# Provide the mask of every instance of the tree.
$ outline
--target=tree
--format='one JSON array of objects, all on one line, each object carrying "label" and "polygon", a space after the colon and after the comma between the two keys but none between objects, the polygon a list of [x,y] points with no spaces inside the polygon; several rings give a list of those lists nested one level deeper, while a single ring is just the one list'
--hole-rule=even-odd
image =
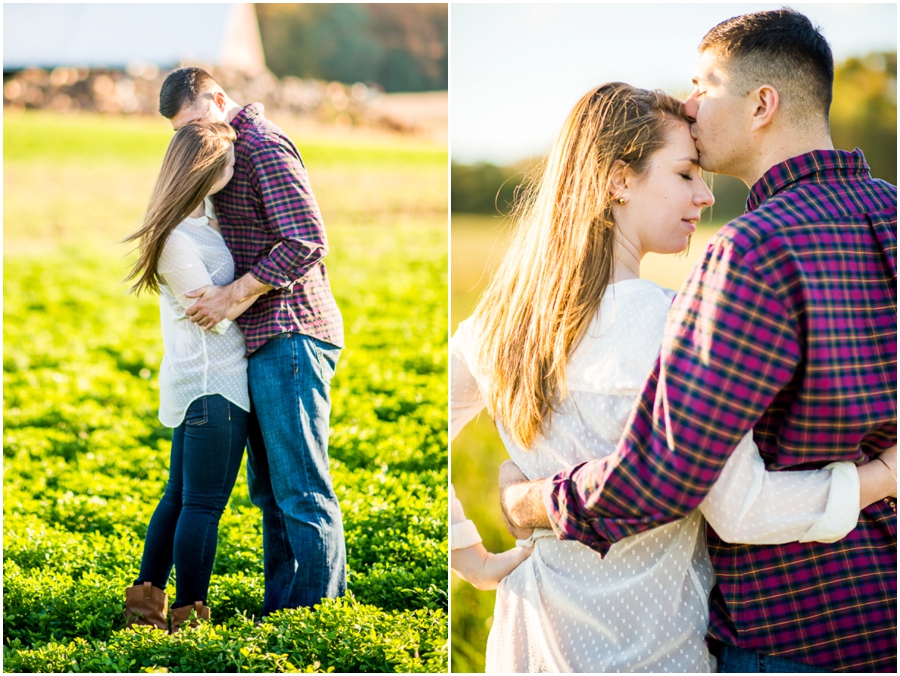
[{"label": "tree", "polygon": [[345,82],[374,81],[389,91],[446,90],[448,82],[448,17],[447,4],[367,4],[340,3],[334,4],[256,4],[268,67],[279,77],[290,76]]}]

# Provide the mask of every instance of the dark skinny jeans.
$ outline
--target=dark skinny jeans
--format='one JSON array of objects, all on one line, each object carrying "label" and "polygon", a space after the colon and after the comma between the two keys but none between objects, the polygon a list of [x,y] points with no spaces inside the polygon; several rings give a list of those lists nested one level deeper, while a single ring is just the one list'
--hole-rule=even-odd
[{"label": "dark skinny jeans", "polygon": [[170,473],[165,492],[156,509],[148,527],[138,583],[147,581],[164,590],[173,566],[177,570],[175,608],[190,605],[197,601],[206,602],[217,545],[219,520],[227,504],[239,471],[247,438],[247,422],[249,414],[219,395],[206,395],[195,400],[190,404],[182,424],[174,430],[171,451]]}]

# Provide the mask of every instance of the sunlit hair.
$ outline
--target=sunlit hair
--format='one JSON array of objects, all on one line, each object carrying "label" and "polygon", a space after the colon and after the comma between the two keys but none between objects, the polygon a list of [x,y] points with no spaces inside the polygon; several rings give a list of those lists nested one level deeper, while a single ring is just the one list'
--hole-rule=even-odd
[{"label": "sunlit hair", "polygon": [[806,16],[788,7],[738,16],[722,22],[708,32],[699,45],[699,52],[710,51],[724,58],[731,76],[731,88],[738,96],[764,84],[774,85],[781,96],[786,117],[796,124],[808,123],[811,115],[822,117],[827,125],[831,106],[834,71],[832,52],[825,38]]},{"label": "sunlit hair", "polygon": [[170,142],[141,227],[123,241],[139,241],[139,257],[125,280],[138,279],[129,292],[157,291],[162,280],[157,269],[162,250],[172,231],[199,206],[226,169],[230,158],[229,151],[236,137],[235,131],[229,124],[217,122],[190,122],[177,131]]},{"label": "sunlit hair", "polygon": [[612,212],[611,176],[615,162],[620,160],[638,176],[647,170],[650,157],[666,144],[666,135],[677,123],[687,121],[682,102],[662,92],[642,90],[623,83],[609,83],[587,93],[573,108],[555,142],[540,175],[530,181],[512,216],[514,227],[508,251],[474,310],[474,322],[480,345],[478,365],[490,387],[487,406],[491,417],[502,424],[517,444],[528,449],[545,430],[556,407],[567,395],[565,371],[568,360],[598,309],[605,291],[613,276],[615,263],[615,225]]}]

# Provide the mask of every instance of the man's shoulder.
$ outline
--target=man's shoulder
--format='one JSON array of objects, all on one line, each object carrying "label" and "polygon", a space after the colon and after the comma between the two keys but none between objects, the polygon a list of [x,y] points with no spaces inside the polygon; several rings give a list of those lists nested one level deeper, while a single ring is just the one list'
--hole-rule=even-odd
[{"label": "man's shoulder", "polygon": [[235,144],[237,149],[252,152],[259,149],[275,147],[288,147],[296,151],[296,147],[286,133],[277,125],[266,118],[261,113],[248,119],[242,124]]}]

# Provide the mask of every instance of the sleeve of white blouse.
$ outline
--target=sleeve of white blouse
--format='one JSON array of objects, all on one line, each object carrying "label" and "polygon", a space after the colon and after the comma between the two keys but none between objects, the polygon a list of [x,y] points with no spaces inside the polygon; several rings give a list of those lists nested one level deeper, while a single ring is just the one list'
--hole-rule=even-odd
[{"label": "sleeve of white blouse", "polygon": [[820,470],[798,471],[767,471],[750,432],[743,438],[727,462],[721,474],[700,506],[701,511],[720,537],[727,542],[749,544],[781,544],[791,542],[834,542],[844,537],[856,527],[860,509],[858,472],[851,462],[833,463]]},{"label": "sleeve of white blouse", "polygon": [[478,384],[466,357],[465,343],[468,337],[468,327],[462,323],[450,341],[450,380],[451,384],[450,403],[450,441],[454,439],[462,428],[478,414],[485,406]]},{"label": "sleeve of white blouse", "polygon": [[[214,284],[207,269],[193,245],[188,238],[176,230],[169,237],[160,256],[157,269],[166,284],[172,291],[175,297],[185,310],[196,302],[197,298],[187,298],[185,294],[202,287]],[[211,330],[223,335],[232,322],[226,318],[214,326]]]},{"label": "sleeve of white blouse", "polygon": [[[450,341],[450,380],[451,384],[450,405],[450,437],[451,441],[457,436],[460,430],[485,407],[480,391],[465,354],[465,342],[468,336],[467,328],[464,323],[459,328]],[[456,496],[454,487],[451,482],[450,493],[451,501],[451,531],[450,535],[451,549],[460,549],[474,545],[482,541],[477,529],[471,520],[466,519],[461,503]]]},{"label": "sleeve of white blouse", "polygon": [[466,519],[461,503],[456,496],[454,487],[451,482],[450,488],[451,516],[451,534],[450,532],[451,549],[462,549],[483,542],[474,523],[470,520]]}]

